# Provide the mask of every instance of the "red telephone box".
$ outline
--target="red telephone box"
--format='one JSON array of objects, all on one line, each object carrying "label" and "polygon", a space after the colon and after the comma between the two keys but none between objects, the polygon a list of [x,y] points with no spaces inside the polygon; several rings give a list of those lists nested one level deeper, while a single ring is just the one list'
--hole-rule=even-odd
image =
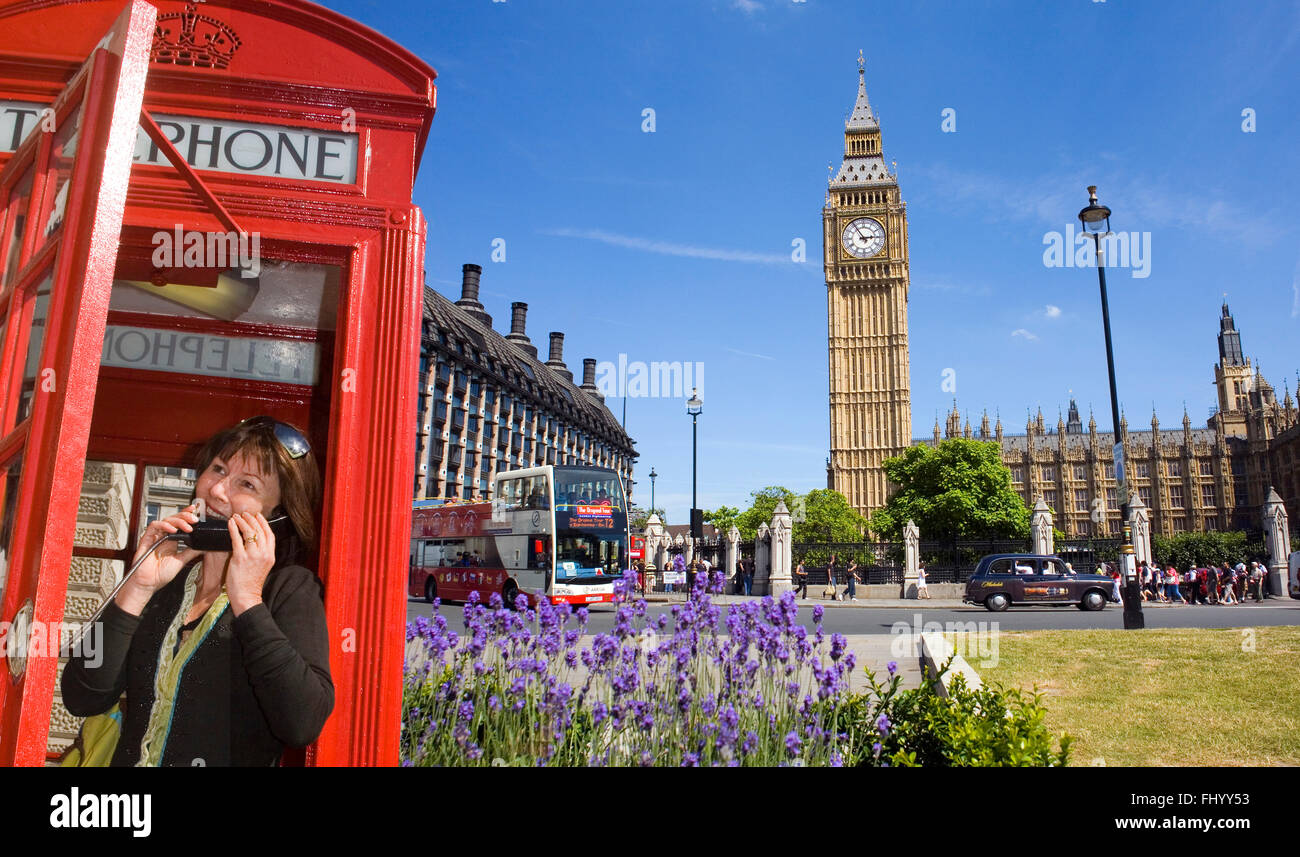
[{"label": "red telephone box", "polygon": [[396,764],[405,614],[402,583],[408,551],[424,240],[424,217],[410,202],[413,183],[434,111],[433,70],[393,42],[333,12],[299,0],[213,0],[201,3],[133,0],[0,0],[0,619],[6,632],[0,659],[0,764],[43,765],[53,737],[74,728],[56,700],[58,623],[85,617],[126,566],[146,522],[188,501],[186,483],[196,446],[216,431],[254,414],[268,414],[306,429],[321,464],[325,488],[316,570],[325,584],[336,707],[306,764]]}]

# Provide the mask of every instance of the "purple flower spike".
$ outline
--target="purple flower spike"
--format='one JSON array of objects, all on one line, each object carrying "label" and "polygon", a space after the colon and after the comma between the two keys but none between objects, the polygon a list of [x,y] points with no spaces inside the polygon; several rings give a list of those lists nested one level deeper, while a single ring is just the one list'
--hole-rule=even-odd
[{"label": "purple flower spike", "polygon": [[786,735],[785,744],[788,752],[791,757],[796,756],[802,746],[802,742],[796,732],[792,730]]},{"label": "purple flower spike", "polygon": [[898,666],[897,661],[890,661],[887,665],[888,672],[891,677],[897,672]]}]

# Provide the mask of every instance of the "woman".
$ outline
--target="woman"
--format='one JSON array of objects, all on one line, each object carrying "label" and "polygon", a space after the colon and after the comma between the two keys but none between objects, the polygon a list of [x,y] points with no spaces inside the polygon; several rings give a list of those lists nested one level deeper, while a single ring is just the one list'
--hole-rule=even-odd
[{"label": "woman", "polygon": [[846,573],[847,581],[845,596],[846,600],[856,601],[856,588],[855,583],[860,580],[857,573],[858,567],[855,559],[851,559]]},{"label": "woman", "polygon": [[796,598],[807,598],[808,575],[802,558],[795,569],[795,574]]},{"label": "woman", "polygon": [[[178,514],[149,524],[141,538],[136,560],[171,534],[192,532],[204,515],[225,520],[231,543],[229,552],[178,550],[178,542],[169,540],[153,553],[119,591],[102,616],[102,659],[71,658],[62,678],[63,703],[78,717],[105,712],[122,699],[122,728],[112,765],[275,766],[286,747],[303,747],[317,739],[335,702],[328,662],[328,639],[319,578],[295,561],[315,542],[320,475],[306,438],[294,428],[266,417],[253,417],[212,437],[198,454],[195,503]],[[278,539],[267,520],[282,515],[291,523]]]},{"label": "woman", "polygon": [[836,585],[836,574],[837,556],[833,553],[830,558],[827,573],[828,579],[826,588],[823,591],[823,597],[827,597],[834,601],[839,601],[838,591]]}]

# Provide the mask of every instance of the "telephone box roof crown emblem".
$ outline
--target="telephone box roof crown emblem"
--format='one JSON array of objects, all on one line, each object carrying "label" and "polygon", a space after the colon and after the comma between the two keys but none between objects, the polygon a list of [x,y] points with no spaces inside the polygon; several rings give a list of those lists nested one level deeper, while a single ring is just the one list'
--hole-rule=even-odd
[{"label": "telephone box roof crown emblem", "polygon": [[151,62],[204,68],[225,69],[242,42],[230,26],[208,15],[199,13],[196,3],[190,2],[183,11],[158,15],[151,55]]}]

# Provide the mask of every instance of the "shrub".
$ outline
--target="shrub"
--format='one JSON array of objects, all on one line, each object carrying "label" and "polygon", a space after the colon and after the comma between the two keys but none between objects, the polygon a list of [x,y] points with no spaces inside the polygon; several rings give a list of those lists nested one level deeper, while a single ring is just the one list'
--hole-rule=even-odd
[{"label": "shrub", "polygon": [[858,766],[968,767],[975,766],[1066,766],[1071,738],[1062,735],[1057,743],[1044,724],[1046,711],[1038,694],[1024,695],[1019,690],[988,687],[969,690],[962,675],[956,675],[948,687],[948,696],[941,696],[929,681],[914,690],[897,693],[897,676],[884,688],[871,677],[872,692],[853,697],[842,709],[841,728],[864,735],[874,730],[877,736],[869,748],[859,743],[849,763]]},{"label": "shrub", "polygon": [[1261,534],[1248,539],[1245,532],[1187,532],[1168,537],[1153,534],[1151,542],[1153,558],[1165,565],[1173,564],[1180,572],[1192,565],[1199,567],[1216,566],[1226,562],[1233,565],[1254,560],[1265,561],[1267,552]]}]

